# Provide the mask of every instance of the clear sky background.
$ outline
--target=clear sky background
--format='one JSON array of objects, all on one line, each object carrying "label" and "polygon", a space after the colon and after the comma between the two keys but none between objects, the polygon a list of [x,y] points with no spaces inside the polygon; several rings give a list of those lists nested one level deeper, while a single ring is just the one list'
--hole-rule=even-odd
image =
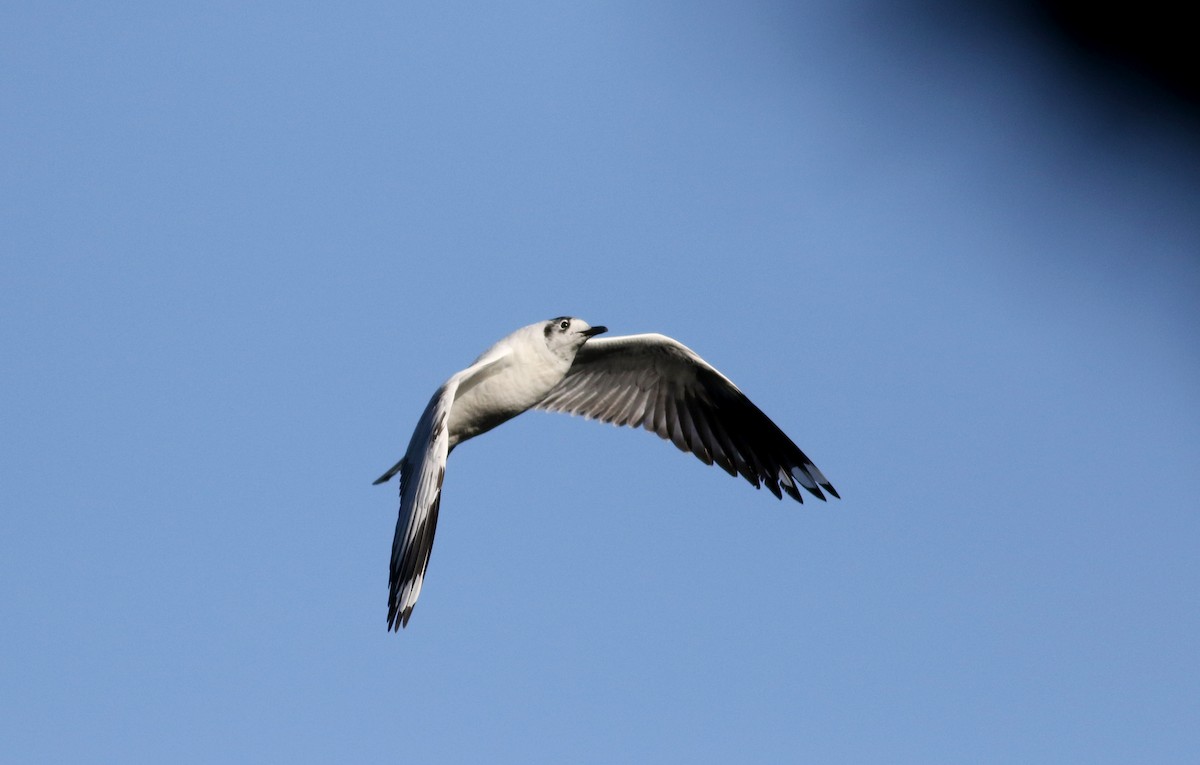
[{"label": "clear sky background", "polygon": [[[7,2],[0,14],[0,608],[0,744],[9,762],[1195,762],[1200,748],[1200,170],[1195,123],[1152,102],[1119,97],[1003,14],[947,15],[936,3],[754,2],[204,4]],[[841,502],[782,503],[646,434],[544,413],[528,414],[454,452],[427,583],[407,631],[385,632],[387,566],[397,508],[396,487],[370,483],[399,457],[434,387],[515,327],[561,314],[576,314],[617,334],[659,330],[682,340],[727,374],[808,453],[842,493]]]}]

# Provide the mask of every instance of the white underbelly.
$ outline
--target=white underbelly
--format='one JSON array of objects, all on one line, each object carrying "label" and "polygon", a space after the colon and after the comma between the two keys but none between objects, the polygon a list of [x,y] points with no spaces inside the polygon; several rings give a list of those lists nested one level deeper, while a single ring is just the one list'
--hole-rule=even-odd
[{"label": "white underbelly", "polygon": [[452,445],[487,431],[534,406],[561,380],[562,374],[552,373],[531,377],[527,375],[522,376],[516,385],[511,375],[502,373],[472,386],[458,395],[451,409],[448,426]]}]

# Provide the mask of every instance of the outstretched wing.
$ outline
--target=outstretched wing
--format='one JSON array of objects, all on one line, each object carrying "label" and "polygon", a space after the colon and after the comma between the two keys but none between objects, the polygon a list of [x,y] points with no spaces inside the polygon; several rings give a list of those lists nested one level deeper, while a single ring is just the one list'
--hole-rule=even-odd
[{"label": "outstretched wing", "polygon": [[797,483],[824,501],[823,489],[836,498],[840,495],[806,455],[759,409],[732,382],[683,344],[658,333],[588,340],[580,350],[566,377],[538,404],[536,408],[570,413],[619,425],[646,428],[708,464],[715,463],[732,475],[740,474],[757,488],[764,484],[780,499],[783,491],[797,501],[804,502]]},{"label": "outstretched wing", "polygon": [[398,630],[407,624],[420,593],[434,539],[446,462],[449,450],[448,417],[458,384],[457,375],[439,388],[427,406],[415,429],[406,453],[399,463],[375,482],[380,483],[387,480],[396,473],[400,472],[400,510],[393,543],[390,566],[388,613],[388,630]]},{"label": "outstretched wing", "polygon": [[446,462],[449,452],[463,435],[457,433],[452,440],[449,430],[450,409],[460,390],[467,390],[504,366],[512,355],[511,347],[502,342],[489,349],[469,367],[451,377],[435,393],[418,422],[404,457],[373,483],[380,484],[400,472],[400,507],[391,556],[389,582],[388,629],[398,631],[407,624],[420,593],[434,539]]}]

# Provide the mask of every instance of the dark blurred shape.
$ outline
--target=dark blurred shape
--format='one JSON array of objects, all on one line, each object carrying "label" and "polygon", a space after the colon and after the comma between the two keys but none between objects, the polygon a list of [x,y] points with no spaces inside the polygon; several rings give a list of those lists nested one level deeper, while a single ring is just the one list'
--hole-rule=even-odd
[{"label": "dark blurred shape", "polygon": [[1155,121],[1165,117],[1200,137],[1200,45],[1196,41],[1196,27],[1185,4],[1154,0],[1139,2],[1085,3],[1074,0],[977,0],[968,4],[951,0],[875,0],[873,18],[898,39],[960,55],[970,55],[970,46],[982,41],[1033,41],[1055,55],[1063,73],[1073,78],[1078,95],[1092,100],[1110,115],[1125,114]]},{"label": "dark blurred shape", "polygon": [[1092,73],[1125,90],[1140,91],[1152,97],[1160,96],[1180,101],[1177,105],[1200,117],[1200,68],[1195,25],[1185,3],[1152,0],[1140,2],[1083,3],[1070,0],[1031,0],[1035,13],[1033,20],[1043,22],[1052,37],[1064,42],[1068,53],[1076,53]]}]

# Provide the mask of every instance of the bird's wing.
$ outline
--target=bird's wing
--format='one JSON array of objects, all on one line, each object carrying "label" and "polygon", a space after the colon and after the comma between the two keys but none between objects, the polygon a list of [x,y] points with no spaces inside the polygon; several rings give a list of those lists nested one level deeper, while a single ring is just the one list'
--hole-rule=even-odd
[{"label": "bird's wing", "polygon": [[448,418],[459,380],[456,375],[440,387],[428,404],[415,429],[405,457],[379,481],[385,480],[398,471],[400,475],[400,506],[391,555],[389,585],[388,630],[397,630],[406,625],[420,593],[434,538],[446,462],[449,450]]},{"label": "bird's wing", "polygon": [[472,385],[501,366],[512,354],[507,345],[499,345],[487,351],[469,367],[453,376],[436,391],[417,424],[404,457],[373,483],[381,484],[400,472],[400,507],[391,556],[389,582],[388,628],[398,630],[407,624],[420,593],[434,539],[446,462],[451,447],[448,426],[450,409],[459,391]]},{"label": "bird's wing", "polygon": [[740,474],[756,488],[764,484],[779,498],[784,491],[795,500],[803,502],[797,483],[820,499],[825,499],[821,489],[838,498],[836,490],[804,453],[760,410],[732,382],[687,347],[661,334],[589,339],[580,350],[565,378],[538,404],[536,408],[570,413],[619,425],[646,428],[710,465],[714,462],[732,475]]},{"label": "bird's wing", "polygon": [[[453,402],[456,396],[482,381],[490,374],[494,374],[513,353],[508,345],[498,344],[484,353],[468,368],[455,375],[442,388],[453,384],[456,388],[449,396],[448,402]],[[408,458],[407,454],[372,483],[378,485],[388,481],[402,470]],[[411,451],[421,427],[420,422],[409,447]]]}]

